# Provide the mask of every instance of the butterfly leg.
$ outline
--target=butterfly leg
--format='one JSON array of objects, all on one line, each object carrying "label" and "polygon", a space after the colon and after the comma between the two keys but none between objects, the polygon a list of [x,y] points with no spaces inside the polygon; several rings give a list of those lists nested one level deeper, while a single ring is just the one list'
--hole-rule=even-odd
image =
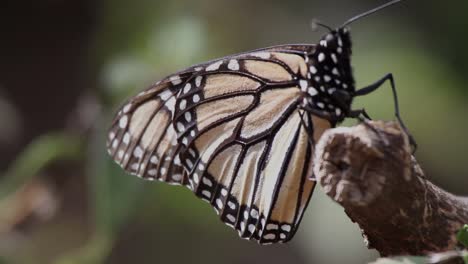
[{"label": "butterfly leg", "polygon": [[[364,108],[357,110],[351,110],[350,115],[356,118],[360,119],[360,121],[366,121],[365,120],[365,119],[369,120],[373,120],[372,119],[368,114]],[[364,119],[361,120],[360,117]]]},{"label": "butterfly leg", "polygon": [[304,115],[305,112],[303,111],[304,112],[299,112],[299,113],[301,120],[300,119],[302,126],[306,129],[306,133],[308,137],[309,144],[312,146],[316,145],[315,144],[313,137],[313,124],[309,125],[306,122]]},{"label": "butterfly leg", "polygon": [[397,93],[393,76],[390,72],[382,78],[376,82],[370,85],[360,89],[355,92],[354,96],[359,96],[366,95],[376,90],[382,86],[387,80],[390,81],[392,91],[394,100],[395,115],[400,125],[403,129],[405,133],[408,137],[411,145],[412,145],[413,149],[413,153],[415,152],[417,148],[417,144],[413,137],[409,132],[400,115]]},{"label": "butterfly leg", "polygon": [[361,122],[368,128],[374,132],[380,139],[380,140],[384,142],[385,146],[388,146],[389,144],[388,140],[383,136],[382,131],[381,131],[373,126],[370,125],[368,121],[372,120],[365,110],[366,109],[361,109],[357,110],[351,110],[349,113],[349,117],[358,119]]}]

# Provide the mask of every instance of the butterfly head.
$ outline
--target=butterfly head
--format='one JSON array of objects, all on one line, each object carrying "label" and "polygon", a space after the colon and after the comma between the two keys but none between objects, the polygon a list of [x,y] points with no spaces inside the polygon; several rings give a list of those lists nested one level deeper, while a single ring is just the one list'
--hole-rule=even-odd
[{"label": "butterfly head", "polygon": [[316,111],[332,117],[339,122],[344,119],[351,106],[352,95],[355,90],[354,81],[351,65],[351,41],[349,27],[343,27],[331,31],[324,35],[320,40],[313,53],[310,54],[309,59],[310,86],[307,92],[307,104]]},{"label": "butterfly head", "polygon": [[376,12],[402,1],[403,0],[392,0],[378,7],[355,16],[348,20],[341,26],[336,29],[333,29],[317,21],[313,21],[314,25],[321,26],[329,30],[320,40],[314,51],[309,56],[309,76],[310,81],[306,97],[304,104],[310,109],[316,113],[321,113],[336,122],[340,122],[350,114],[352,100],[355,94],[355,84],[351,66],[351,59],[352,47],[349,26],[352,23]]}]

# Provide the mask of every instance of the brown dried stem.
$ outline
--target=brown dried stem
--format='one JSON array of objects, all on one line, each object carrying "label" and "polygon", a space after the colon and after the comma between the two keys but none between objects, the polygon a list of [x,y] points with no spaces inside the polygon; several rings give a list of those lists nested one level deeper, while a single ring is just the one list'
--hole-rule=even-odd
[{"label": "brown dried stem", "polygon": [[382,256],[395,255],[420,255],[454,249],[457,243],[455,234],[468,220],[468,202],[466,198],[455,196],[443,190],[432,183],[426,178],[420,166],[412,155],[407,136],[395,122],[385,123],[377,121],[348,128],[338,128],[327,131],[318,142],[315,154],[315,175],[327,194],[344,208],[351,220],[359,224],[368,247],[377,249]]}]

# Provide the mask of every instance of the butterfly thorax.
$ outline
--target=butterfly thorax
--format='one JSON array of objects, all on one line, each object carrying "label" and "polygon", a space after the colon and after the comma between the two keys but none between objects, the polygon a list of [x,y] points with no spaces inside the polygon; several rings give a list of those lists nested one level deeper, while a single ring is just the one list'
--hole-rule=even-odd
[{"label": "butterfly thorax", "polygon": [[346,117],[351,105],[352,95],[355,89],[350,59],[351,55],[351,41],[349,32],[347,28],[339,28],[328,33],[321,38],[314,51],[309,55],[308,60],[309,71],[307,87],[307,95],[304,103],[308,108],[321,113],[325,116],[329,116],[333,121],[338,122],[342,121]]}]

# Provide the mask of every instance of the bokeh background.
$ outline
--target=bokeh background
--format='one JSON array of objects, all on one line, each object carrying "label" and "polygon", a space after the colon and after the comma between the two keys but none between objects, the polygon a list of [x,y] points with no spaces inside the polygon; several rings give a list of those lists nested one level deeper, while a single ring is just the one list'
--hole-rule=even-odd
[{"label": "bokeh background", "polygon": [[[196,198],[185,188],[146,182],[127,175],[106,155],[105,134],[114,113],[125,98],[135,94],[152,82],[170,73],[193,64],[229,54],[277,44],[316,42],[325,30],[311,31],[310,20],[316,18],[331,26],[339,25],[352,16],[384,3],[380,0],[293,0],[289,1],[215,0],[149,0],[13,1],[5,0],[0,11],[0,263],[206,263],[365,263],[379,257],[375,251],[366,249],[358,227],[350,221],[343,211],[317,188],[297,235],[289,244],[262,246],[238,238],[236,232],[222,224],[209,206]],[[353,24],[354,53],[353,63],[358,86],[365,86],[389,72],[395,73],[403,118],[419,144],[417,156],[432,181],[453,193],[468,195],[468,136],[468,52],[466,48],[468,40],[467,1],[407,1]],[[355,102],[355,108],[364,106],[375,119],[393,120],[393,100],[388,86]]]}]

